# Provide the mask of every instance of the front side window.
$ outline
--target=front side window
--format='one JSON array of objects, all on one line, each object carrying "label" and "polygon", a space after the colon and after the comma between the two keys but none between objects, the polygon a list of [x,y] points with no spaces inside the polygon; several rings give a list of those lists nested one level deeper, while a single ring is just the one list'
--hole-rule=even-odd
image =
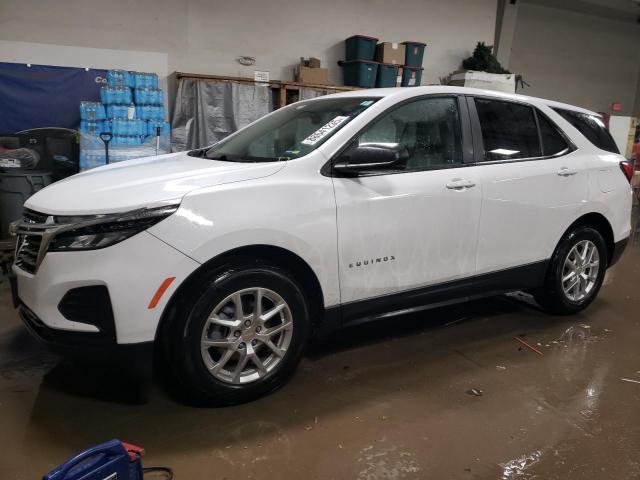
[{"label": "front side window", "polygon": [[398,171],[448,168],[462,164],[463,158],[460,116],[456,97],[434,97],[421,99],[400,106],[385,114],[371,124],[357,139],[357,146],[364,146],[368,144],[397,146],[406,149],[408,157],[400,163],[393,166],[391,170]]},{"label": "front side window", "polygon": [[479,119],[484,145],[484,161],[511,160],[540,157],[542,156],[540,141],[533,107],[513,102],[480,98],[475,98],[475,104]]},{"label": "front side window", "polygon": [[376,102],[378,97],[340,97],[334,98],[318,99],[296,103],[281,109],[257,121],[243,130],[221,141],[209,148],[192,151],[189,155],[218,160],[241,162],[265,162],[296,159],[308,154],[317,148],[348,123]]},{"label": "front side window", "polygon": [[553,109],[585,136],[592,144],[601,149],[613,153],[620,153],[611,135],[599,116],[558,108]]}]

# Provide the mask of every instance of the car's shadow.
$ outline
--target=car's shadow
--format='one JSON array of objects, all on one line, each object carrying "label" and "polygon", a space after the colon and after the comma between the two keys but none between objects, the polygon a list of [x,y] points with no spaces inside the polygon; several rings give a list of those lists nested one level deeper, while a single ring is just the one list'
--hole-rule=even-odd
[{"label": "car's shadow", "polygon": [[535,315],[543,324],[550,318],[543,314],[538,306],[529,295],[520,292],[512,294],[459,303],[444,307],[422,310],[417,312],[384,318],[340,330],[334,333],[327,339],[313,342],[306,356],[312,358],[319,358],[340,351],[371,344],[381,343],[393,338],[409,337],[418,334],[484,318],[523,311],[527,311]]},{"label": "car's shadow", "polygon": [[[538,312],[538,307],[521,293],[513,295],[494,297],[385,318],[336,331],[327,338],[311,342],[305,356],[308,361],[315,362],[340,352],[347,352],[352,349],[365,347],[426,333],[440,329],[501,315],[528,311],[536,316],[536,328],[543,327],[546,322],[558,322]],[[105,402],[127,405],[143,405],[153,401],[154,395],[159,395],[181,403],[180,394],[167,387],[168,380],[159,368],[154,370],[153,377],[142,374],[136,365],[127,366],[116,362],[110,363],[108,359],[95,359],[88,357],[77,359],[64,359],[46,353],[46,365],[53,366],[43,377],[43,389],[55,391],[77,398],[93,399]],[[514,334],[526,336],[526,325],[512,325]],[[497,330],[507,326],[496,324],[486,332],[486,336],[505,333]],[[31,341],[24,331],[19,341],[20,349]],[[38,346],[32,349],[37,353],[41,353],[43,349]]]},{"label": "car's shadow", "polygon": [[[336,332],[330,339],[313,343],[294,378],[285,387],[255,402],[228,408],[196,408],[180,403],[155,381],[151,384],[137,382],[122,370],[99,369],[91,365],[61,361],[45,374],[33,406],[25,447],[37,448],[41,441],[59,442],[62,437],[71,448],[80,448],[115,437],[137,442],[162,453],[163,450],[174,452],[190,448],[223,446],[274,433],[285,435],[292,427],[303,426],[315,417],[336,414],[343,409],[356,407],[363,397],[355,393],[366,368],[384,368],[390,344],[406,364],[426,372],[444,367],[443,356],[460,355],[465,368],[480,368],[472,357],[486,355],[498,341],[518,355],[518,347],[512,336],[554,329],[568,320],[545,315],[518,298],[503,296],[430,310],[388,319]],[[389,381],[410,383],[411,369],[390,372]],[[355,379],[345,380],[345,373],[352,375],[357,371]],[[185,440],[172,442],[163,435],[170,433],[171,438]],[[433,381],[444,382],[450,381],[444,376]]]}]

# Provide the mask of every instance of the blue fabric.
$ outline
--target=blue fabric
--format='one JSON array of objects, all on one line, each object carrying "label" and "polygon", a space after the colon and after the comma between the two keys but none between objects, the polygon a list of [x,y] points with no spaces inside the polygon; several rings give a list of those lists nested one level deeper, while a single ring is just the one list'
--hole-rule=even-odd
[{"label": "blue fabric", "polygon": [[107,70],[64,67],[20,64],[0,62],[0,133],[13,133],[27,129],[45,127],[57,127],[77,129],[80,123],[79,112],[80,101],[100,101],[100,87],[105,84]]}]

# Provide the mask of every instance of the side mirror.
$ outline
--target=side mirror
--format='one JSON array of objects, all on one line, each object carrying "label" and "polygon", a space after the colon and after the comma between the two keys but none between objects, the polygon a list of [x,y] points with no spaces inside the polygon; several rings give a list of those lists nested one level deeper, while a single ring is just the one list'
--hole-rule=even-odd
[{"label": "side mirror", "polygon": [[409,155],[407,149],[399,144],[393,143],[367,143],[365,144],[355,145],[347,149],[336,161],[333,165],[334,170],[341,172],[356,172],[362,170],[372,170],[391,167],[396,164],[404,160],[408,159]]}]

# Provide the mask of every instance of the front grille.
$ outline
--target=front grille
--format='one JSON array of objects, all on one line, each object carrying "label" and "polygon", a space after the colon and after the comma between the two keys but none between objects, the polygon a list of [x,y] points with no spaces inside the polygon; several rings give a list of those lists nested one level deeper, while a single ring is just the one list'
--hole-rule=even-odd
[{"label": "front grille", "polygon": [[38,266],[39,260],[40,247],[43,239],[42,235],[51,225],[46,223],[49,217],[45,214],[26,209],[18,233],[16,246],[15,265],[28,273],[35,274]]},{"label": "front grille", "polygon": [[30,235],[19,235],[17,243],[17,250],[15,260],[16,266],[29,273],[34,274],[37,268],[38,256],[42,239],[42,236]]}]

